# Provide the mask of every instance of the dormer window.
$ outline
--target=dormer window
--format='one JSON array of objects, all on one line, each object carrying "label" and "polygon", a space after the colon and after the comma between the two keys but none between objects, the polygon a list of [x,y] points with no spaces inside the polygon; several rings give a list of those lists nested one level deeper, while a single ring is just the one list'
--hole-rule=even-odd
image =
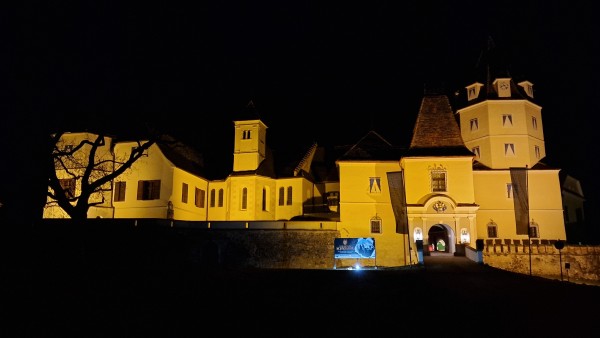
[{"label": "dormer window", "polygon": [[527,81],[523,81],[519,83],[519,87],[520,85],[524,90],[528,97],[533,98],[533,85],[531,82]]},{"label": "dormer window", "polygon": [[470,101],[475,99],[478,98],[480,91],[480,89],[483,85],[480,83],[475,83],[471,85],[466,87],[467,91],[467,100]]},{"label": "dormer window", "polygon": [[510,83],[510,78],[504,78],[500,79],[496,79],[493,83],[495,87],[498,94],[498,97],[509,97],[511,96]]}]

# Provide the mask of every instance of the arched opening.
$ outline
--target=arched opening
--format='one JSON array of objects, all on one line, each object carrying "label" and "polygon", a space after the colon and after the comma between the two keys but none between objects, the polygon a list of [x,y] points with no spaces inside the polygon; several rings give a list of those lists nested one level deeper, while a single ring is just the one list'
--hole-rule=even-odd
[{"label": "arched opening", "polygon": [[427,236],[427,247],[429,252],[432,253],[445,254],[443,253],[452,254],[456,251],[455,250],[454,231],[448,226],[444,224],[435,224],[430,227]]}]

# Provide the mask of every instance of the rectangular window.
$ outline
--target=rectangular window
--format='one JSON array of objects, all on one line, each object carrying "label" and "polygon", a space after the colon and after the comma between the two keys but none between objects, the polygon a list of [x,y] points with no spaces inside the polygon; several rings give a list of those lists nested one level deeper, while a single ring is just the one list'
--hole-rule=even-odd
[{"label": "rectangular window", "polygon": [[242,190],[241,203],[241,208],[242,210],[246,210],[247,208],[247,188],[244,187]]},{"label": "rectangular window", "polygon": [[223,203],[224,195],[223,197],[224,192],[223,189],[219,189],[218,202],[218,207],[223,207]]},{"label": "rectangular window", "polygon": [[497,226],[493,225],[488,225],[488,229],[487,227],[488,233],[488,238],[497,238]]},{"label": "rectangular window", "polygon": [[287,205],[292,205],[293,199],[293,193],[292,188],[290,185],[287,189]]},{"label": "rectangular window", "polygon": [[381,219],[371,219],[371,233],[382,233],[381,224]]},{"label": "rectangular window", "polygon": [[473,132],[478,130],[478,119],[476,118],[470,120],[470,131]]},{"label": "rectangular window", "polygon": [[443,192],[447,191],[446,182],[446,171],[435,170],[431,172],[431,180],[432,192]]},{"label": "rectangular window", "polygon": [[149,180],[147,181],[138,181],[137,200],[152,200],[160,198],[160,190],[161,180]]},{"label": "rectangular window", "polygon": [[114,198],[114,202],[125,201],[126,186],[126,182],[122,181],[117,181],[119,182],[115,182]]},{"label": "rectangular window", "polygon": [[515,148],[514,144],[510,143],[506,143],[508,144],[504,144],[504,148],[505,156],[515,156]]},{"label": "rectangular window", "polygon": [[182,203],[187,203],[188,201],[188,184],[184,183],[182,183],[182,194],[181,199]]},{"label": "rectangular window", "polygon": [[537,130],[537,118],[533,116],[532,117],[532,126],[534,130]]},{"label": "rectangular window", "polygon": [[503,114],[502,117],[502,122],[504,127],[512,127],[513,125],[512,119],[512,115],[510,114]]},{"label": "rectangular window", "polygon": [[380,177],[370,177],[369,180],[369,192],[372,193],[381,193],[381,186]]},{"label": "rectangular window", "polygon": [[68,179],[59,179],[60,184],[62,189],[65,191],[65,195],[69,198],[71,198],[75,196],[75,191],[76,181],[73,177]]},{"label": "rectangular window", "polygon": [[535,146],[535,155],[537,159],[540,159],[541,154],[540,153],[540,148],[539,146]]},{"label": "rectangular window", "polygon": [[508,183],[506,184],[507,194],[507,198],[513,198],[513,188],[512,183]]},{"label": "rectangular window", "polygon": [[197,188],[195,188],[195,206],[200,208],[204,208],[205,204],[205,191],[201,189]]}]

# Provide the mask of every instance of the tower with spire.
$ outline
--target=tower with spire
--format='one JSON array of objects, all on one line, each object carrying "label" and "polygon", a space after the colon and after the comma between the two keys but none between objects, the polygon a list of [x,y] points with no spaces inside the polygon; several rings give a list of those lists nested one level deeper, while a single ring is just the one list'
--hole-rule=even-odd
[{"label": "tower with spire", "polygon": [[486,50],[483,50],[475,69],[475,81],[465,87],[465,94],[462,99],[461,108],[457,110],[460,120],[461,134],[466,146],[474,153],[476,161],[483,165],[492,169],[504,169],[512,167],[532,167],[546,156],[541,112],[542,108],[534,102],[533,85],[530,81],[516,79],[512,77],[500,50],[495,45],[493,39],[489,36]]}]

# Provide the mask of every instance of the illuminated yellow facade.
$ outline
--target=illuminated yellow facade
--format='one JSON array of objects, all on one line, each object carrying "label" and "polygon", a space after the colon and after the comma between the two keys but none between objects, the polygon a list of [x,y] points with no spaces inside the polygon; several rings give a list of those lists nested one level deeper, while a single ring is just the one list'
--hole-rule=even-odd
[{"label": "illuminated yellow facade", "polygon": [[[223,180],[209,180],[203,176],[200,166],[188,165],[193,156],[179,156],[175,149],[156,144],[125,173],[115,180],[105,204],[91,209],[87,217],[142,218],[172,219],[178,221],[297,221],[299,217],[318,216],[320,220],[334,221],[341,238],[374,238],[376,245],[376,259],[361,264],[383,266],[399,266],[417,263],[417,240],[422,241],[425,252],[436,251],[455,253],[476,248],[476,240],[512,243],[530,239],[536,241],[566,240],[559,175],[559,169],[546,166],[540,161],[546,156],[542,126],[541,107],[531,102],[533,85],[528,82],[514,83],[511,78],[496,80],[489,90],[485,84],[477,83],[466,87],[466,105],[454,112],[446,95],[429,92],[423,96],[409,148],[395,148],[376,132],[371,131],[337,158],[334,165],[338,177],[334,180],[313,176],[319,147],[312,145],[286,176],[276,172],[266,139],[267,126],[255,116],[234,121],[233,171]],[[517,234],[510,168],[527,168],[530,235]],[[389,173],[403,172],[407,234],[397,232],[397,219],[390,192]],[[120,141],[111,146],[107,145],[99,156],[125,158],[136,143]],[[49,204],[44,213],[47,218],[66,217]],[[70,143],[89,136],[85,133],[68,134]],[[319,230],[319,222],[304,218],[308,228]]]}]

